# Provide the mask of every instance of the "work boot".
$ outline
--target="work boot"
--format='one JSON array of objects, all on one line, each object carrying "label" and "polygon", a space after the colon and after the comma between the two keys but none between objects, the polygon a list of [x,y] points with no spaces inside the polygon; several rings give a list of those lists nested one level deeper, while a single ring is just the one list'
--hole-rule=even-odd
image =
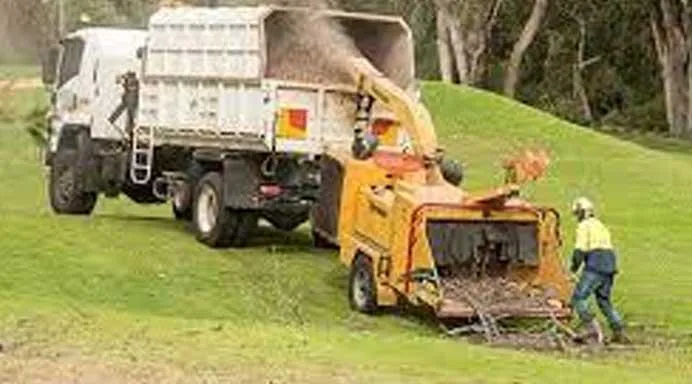
[{"label": "work boot", "polygon": [[611,341],[613,343],[622,344],[626,345],[632,343],[630,338],[627,335],[624,329],[616,329],[613,331],[613,335]]},{"label": "work boot", "polygon": [[581,332],[574,337],[574,341],[578,343],[585,343],[590,340],[594,340],[599,344],[604,344],[604,335],[601,327],[597,319],[593,318],[589,323],[585,324],[586,329]]}]

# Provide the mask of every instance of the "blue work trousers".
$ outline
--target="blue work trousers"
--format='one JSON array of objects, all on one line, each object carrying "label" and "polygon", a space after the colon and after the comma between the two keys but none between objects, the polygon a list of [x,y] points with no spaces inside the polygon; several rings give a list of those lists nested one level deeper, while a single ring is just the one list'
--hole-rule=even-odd
[{"label": "blue work trousers", "polygon": [[582,274],[572,296],[572,306],[579,316],[583,323],[588,323],[595,317],[590,311],[588,301],[591,295],[595,296],[599,309],[607,319],[610,327],[615,331],[623,330],[624,325],[623,320],[612,304],[611,297],[611,293],[614,283],[614,275],[610,274],[604,274],[586,270]]}]

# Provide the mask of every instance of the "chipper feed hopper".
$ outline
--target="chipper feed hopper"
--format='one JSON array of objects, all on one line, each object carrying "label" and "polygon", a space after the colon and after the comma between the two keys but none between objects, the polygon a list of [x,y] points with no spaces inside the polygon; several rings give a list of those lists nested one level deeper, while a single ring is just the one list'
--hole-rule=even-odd
[{"label": "chipper feed hopper", "polygon": [[[506,163],[508,174],[506,185],[480,195],[471,194],[458,187],[460,177],[444,156],[438,144],[432,120],[426,108],[362,58],[352,58],[349,63],[359,90],[358,106],[353,147],[351,152],[333,151],[323,159],[322,169],[323,185],[319,203],[312,214],[316,240],[340,245],[340,260],[350,268],[349,298],[354,309],[368,314],[381,307],[394,306],[403,301],[431,308],[439,318],[469,318],[484,314],[499,317],[566,317],[569,313],[567,302],[571,283],[560,261],[559,215],[555,210],[534,205],[519,196],[520,185],[541,175],[547,164],[546,157],[529,153]],[[369,133],[374,120],[368,115],[375,104],[392,112],[397,125],[409,135],[409,151],[378,150]]]}]

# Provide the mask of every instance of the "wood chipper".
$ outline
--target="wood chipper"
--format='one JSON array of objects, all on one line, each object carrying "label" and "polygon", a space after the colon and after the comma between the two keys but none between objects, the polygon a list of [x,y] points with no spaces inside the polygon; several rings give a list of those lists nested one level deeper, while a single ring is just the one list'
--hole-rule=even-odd
[{"label": "wood chipper", "polygon": [[[340,259],[350,270],[349,299],[353,309],[369,314],[381,307],[395,306],[403,301],[431,308],[440,319],[469,318],[481,315],[528,318],[561,318],[569,315],[567,302],[571,288],[569,278],[560,261],[559,214],[553,209],[536,206],[522,199],[519,194],[521,184],[540,175],[547,164],[546,156],[530,154],[506,163],[508,174],[507,183],[496,190],[479,195],[470,194],[457,186],[461,176],[449,164],[438,144],[432,120],[426,108],[362,58],[353,58],[350,63],[359,91],[353,148],[350,152],[333,151],[323,158],[322,171],[323,185],[319,202],[313,213],[314,234],[319,243],[329,242],[340,246]],[[375,103],[392,112],[397,125],[407,133],[410,140],[409,151],[378,150],[369,133],[374,121],[368,115]]]}]

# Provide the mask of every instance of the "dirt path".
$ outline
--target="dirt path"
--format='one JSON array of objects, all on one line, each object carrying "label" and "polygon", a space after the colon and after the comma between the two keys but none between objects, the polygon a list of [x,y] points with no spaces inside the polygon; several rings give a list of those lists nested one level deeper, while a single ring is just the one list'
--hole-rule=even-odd
[{"label": "dirt path", "polygon": [[18,79],[14,79],[0,80],[0,94],[3,94],[5,92],[30,89],[33,89],[42,87],[42,82],[40,78],[20,78]]},{"label": "dirt path", "polygon": [[0,361],[0,384],[11,383],[36,384],[185,384],[222,383],[226,384],[265,383],[292,383],[315,384],[334,382],[346,384],[365,382],[393,383],[402,381],[379,375],[358,377],[345,370],[310,367],[303,369],[290,368],[272,364],[239,366],[232,363],[227,369],[192,364],[185,368],[172,363],[157,363],[132,360],[128,361],[120,359],[97,359],[70,355],[49,357],[45,356],[28,357],[24,356],[1,356]]}]

